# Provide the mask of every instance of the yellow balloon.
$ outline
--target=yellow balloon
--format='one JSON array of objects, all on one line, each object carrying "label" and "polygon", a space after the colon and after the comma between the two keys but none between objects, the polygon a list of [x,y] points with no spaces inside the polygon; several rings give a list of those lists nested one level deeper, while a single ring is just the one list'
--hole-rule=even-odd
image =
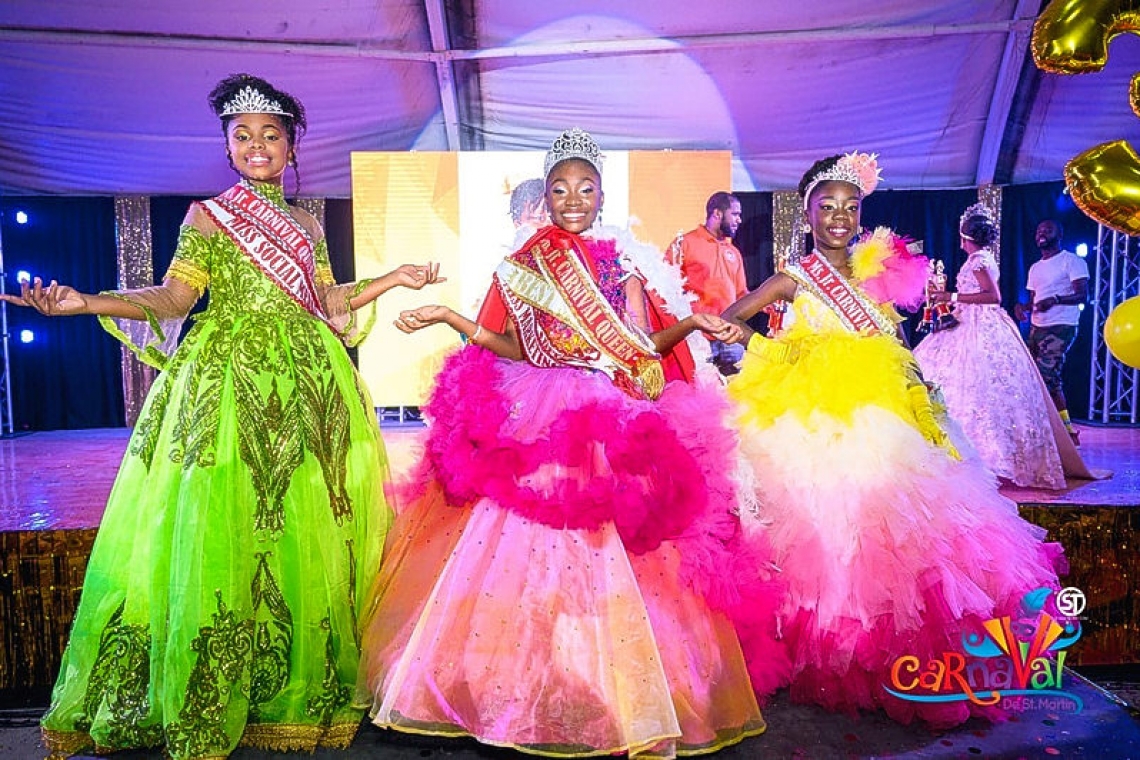
[{"label": "yellow balloon", "polygon": [[1083,152],[1069,161],[1064,170],[1066,184],[1075,203],[1084,213],[1103,224],[1131,236],[1140,235],[1140,158],[1129,144],[1122,140],[1100,145]]},{"label": "yellow balloon", "polygon": [[1140,32],[1140,0],[1052,0],[1034,23],[1031,48],[1035,64],[1044,71],[1066,74],[1082,73],[1102,70],[1106,62],[1109,41],[1118,34],[1125,32]]},{"label": "yellow balloon", "polygon": [[1109,314],[1104,327],[1105,342],[1113,356],[1125,365],[1134,368],[1140,368],[1140,297],[1134,297],[1121,303]]}]

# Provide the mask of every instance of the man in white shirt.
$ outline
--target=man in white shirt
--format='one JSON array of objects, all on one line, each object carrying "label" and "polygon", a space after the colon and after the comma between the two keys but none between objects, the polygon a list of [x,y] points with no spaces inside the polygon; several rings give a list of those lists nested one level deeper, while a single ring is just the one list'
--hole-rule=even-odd
[{"label": "man in white shirt", "polygon": [[[1078,433],[1072,426],[1063,389],[1062,374],[1065,358],[1077,335],[1082,305],[1087,299],[1089,272],[1085,261],[1073,253],[1060,248],[1063,235],[1062,226],[1054,220],[1045,220],[1038,225],[1034,239],[1042,257],[1029,268],[1026,288],[1031,299],[1030,330],[1028,345],[1059,413],[1074,442],[1079,445]],[[1030,309],[1019,304],[1022,315]]]}]

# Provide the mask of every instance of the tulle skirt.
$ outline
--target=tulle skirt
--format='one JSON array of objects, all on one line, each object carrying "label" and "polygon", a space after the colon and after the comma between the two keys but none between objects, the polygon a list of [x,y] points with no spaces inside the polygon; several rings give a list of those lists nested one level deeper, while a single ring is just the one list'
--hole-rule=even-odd
[{"label": "tulle skirt", "polygon": [[360,697],[379,726],[447,736],[470,735],[485,743],[541,754],[569,757],[615,753],[656,756],[713,751],[765,730],[733,623],[742,585],[762,596],[753,618],[773,622],[776,593],[761,576],[766,559],[738,544],[733,482],[723,467],[737,442],[721,421],[724,402],[687,386],[671,385],[656,403],[629,399],[601,375],[570,369],[539,369],[469,348],[448,360],[427,410],[432,416],[424,467],[411,487],[412,502],[396,519],[366,625]]},{"label": "tulle skirt", "polygon": [[1063,489],[1066,485],[1062,461],[1049,417],[1052,407],[1036,366],[1016,326],[999,305],[960,304],[955,313],[959,321],[958,327],[929,335],[922,340],[914,351],[926,379],[940,385],[951,416],[963,429],[982,460],[995,475],[1024,487]]},{"label": "tulle skirt", "polygon": [[[384,492],[386,457],[370,402],[343,347],[323,326],[305,336],[324,343],[283,344],[297,336],[296,324],[274,322],[270,334],[284,342],[257,346],[290,360],[233,366],[230,329],[208,320],[183,344],[150,392],[113,488],[86,571],[81,600],[42,732],[50,749],[62,753],[156,747],[175,760],[225,757],[239,744],[278,750],[350,745],[362,713],[351,704],[359,662],[357,608],[378,569],[384,535],[391,518]],[[335,415],[297,411],[302,385]],[[254,409],[237,399],[262,387],[271,389],[271,402]],[[302,360],[304,350],[320,351],[328,360]],[[256,472],[245,461],[262,453]]]},{"label": "tulle skirt", "polygon": [[1044,531],[1019,518],[1015,504],[998,494],[993,476],[975,459],[957,460],[946,446],[934,445],[918,429],[906,395],[914,377],[905,370],[911,355],[890,337],[817,336],[795,345],[770,344],[764,353],[749,350],[742,372],[728,389],[739,405],[745,454],[754,465],[765,533],[790,591],[779,614],[793,663],[792,698],[847,712],[878,708],[904,723],[917,716],[936,726],[954,725],[978,710],[965,703],[919,706],[886,693],[892,665],[899,656],[912,655],[923,661],[947,651],[962,651],[962,636],[994,616],[1017,613],[1024,595],[1043,587],[1056,588],[1060,547],[1043,543]]}]

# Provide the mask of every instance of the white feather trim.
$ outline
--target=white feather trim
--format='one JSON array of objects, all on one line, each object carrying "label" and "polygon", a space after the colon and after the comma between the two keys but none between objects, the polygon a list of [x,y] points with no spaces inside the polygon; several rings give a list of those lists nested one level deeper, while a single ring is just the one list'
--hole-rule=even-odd
[{"label": "white feather trim", "polygon": [[[693,314],[691,304],[696,300],[696,295],[684,289],[684,278],[679,267],[667,261],[662,252],[653,245],[638,240],[629,229],[606,226],[596,226],[591,231],[597,238],[614,238],[623,268],[627,271],[638,273],[663,301],[664,308],[679,321]],[[724,385],[723,378],[712,364],[709,340],[699,331],[693,331],[685,339],[693,356],[698,382]]]}]

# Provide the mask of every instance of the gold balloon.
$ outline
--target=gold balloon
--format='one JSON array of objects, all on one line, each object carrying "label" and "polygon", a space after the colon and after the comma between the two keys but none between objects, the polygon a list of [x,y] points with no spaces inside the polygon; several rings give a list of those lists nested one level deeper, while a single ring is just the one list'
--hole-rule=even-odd
[{"label": "gold balloon", "polygon": [[1069,161],[1064,170],[1066,184],[1075,203],[1085,214],[1105,225],[1131,236],[1140,235],[1140,158],[1127,142],[1121,140],[1099,145],[1083,152]]},{"label": "gold balloon", "polygon": [[1109,41],[1122,32],[1140,32],[1140,0],[1052,0],[1034,23],[1031,46],[1034,60],[1038,68],[1049,72],[1067,74],[1083,73],[1102,70],[1107,59]]},{"label": "gold balloon", "polygon": [[[1035,22],[1031,42],[1033,59],[1038,68],[1052,73],[1071,74],[1099,71],[1106,65],[1110,39],[1124,32],[1140,33],[1140,0],[1052,0]],[[1126,142],[1120,140],[1102,144],[1083,152],[1069,161],[1064,170],[1065,180],[1071,196],[1084,213],[1103,224],[1130,235],[1140,235],[1140,158]],[[1130,80],[1129,100],[1133,112],[1140,117],[1140,73]]]},{"label": "gold balloon", "polygon": [[1104,327],[1105,342],[1113,356],[1125,365],[1134,368],[1140,368],[1140,297],[1134,297],[1121,303],[1109,314]]}]

